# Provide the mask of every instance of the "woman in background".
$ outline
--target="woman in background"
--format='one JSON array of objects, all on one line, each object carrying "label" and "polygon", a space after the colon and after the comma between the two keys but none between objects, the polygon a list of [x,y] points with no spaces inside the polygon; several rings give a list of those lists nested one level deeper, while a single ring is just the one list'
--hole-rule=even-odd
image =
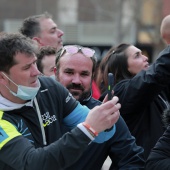
[{"label": "woman in background", "polygon": [[148,58],[144,55],[143,55],[141,50],[134,46],[130,44],[121,44],[115,48],[111,48],[107,54],[101,62],[98,75],[97,82],[100,88],[102,87],[101,92],[103,93],[100,99],[107,93],[108,80],[107,77],[108,73],[113,73],[114,77],[114,94],[119,97],[119,100],[122,106],[120,112],[122,116],[126,122],[132,134],[132,135],[136,137],[136,143],[144,148],[145,152],[145,158],[146,160],[151,150],[159,138],[163,133],[165,129],[162,122],[162,115],[163,111],[169,107],[167,93],[166,91],[169,83],[170,83],[170,47],[168,47],[160,53],[159,58],[149,67]]}]

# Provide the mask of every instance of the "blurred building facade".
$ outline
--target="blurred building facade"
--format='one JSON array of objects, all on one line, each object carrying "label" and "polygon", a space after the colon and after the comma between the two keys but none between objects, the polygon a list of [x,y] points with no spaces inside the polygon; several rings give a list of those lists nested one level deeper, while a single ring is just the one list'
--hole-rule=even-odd
[{"label": "blurred building facade", "polygon": [[41,14],[46,11],[52,14],[54,19],[59,27],[63,30],[65,34],[63,40],[65,44],[79,44],[89,46],[95,49],[99,55],[99,60],[110,47],[110,46],[117,45],[120,43],[125,42],[134,44],[138,46],[146,52],[152,61],[152,57],[154,49],[157,49],[157,51],[162,48],[163,44],[160,38],[159,29],[162,18],[166,15],[170,14],[170,5],[169,0],[109,0],[105,1],[101,0],[47,0],[49,1],[41,0],[28,0],[30,1],[22,0],[0,0],[0,31],[12,32],[16,32],[20,26],[23,19],[31,15]]}]

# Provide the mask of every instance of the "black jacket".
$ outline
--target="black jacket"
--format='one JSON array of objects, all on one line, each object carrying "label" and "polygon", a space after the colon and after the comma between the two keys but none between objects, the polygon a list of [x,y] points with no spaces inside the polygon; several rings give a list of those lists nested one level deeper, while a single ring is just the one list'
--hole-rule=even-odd
[{"label": "black jacket", "polygon": [[[80,157],[82,153],[91,141],[78,127],[74,129],[66,135],[62,136],[61,125],[70,112],[71,112],[78,107],[78,103],[69,93],[64,87],[55,81],[50,78],[40,78],[41,87],[36,97],[37,101],[37,105],[35,98],[34,101],[33,106],[26,105],[21,108],[9,111],[0,111],[0,170],[47,170],[62,170],[72,164]],[[81,114],[77,113],[83,117],[83,108],[85,107],[80,106]],[[69,121],[64,123],[69,125]],[[40,114],[38,117],[38,113]]]},{"label": "black jacket", "polygon": [[[67,169],[68,170],[100,170],[107,156],[111,156],[110,157],[112,161],[112,164],[110,169],[117,169],[121,170],[130,169],[138,170],[140,169],[144,169],[144,159],[143,150],[141,147],[137,146],[135,142],[135,138],[131,136],[130,132],[121,116],[116,124],[116,131],[114,135],[111,139],[106,142],[99,144],[92,142],[81,157],[74,165]],[[101,104],[101,102],[91,97],[86,100],[84,100],[81,104],[86,106],[91,109],[95,107],[96,106]]]},{"label": "black jacket", "polygon": [[144,148],[145,158],[147,158],[152,148],[153,148],[157,141],[163,133],[165,129],[162,120],[162,114],[165,109],[167,109],[168,105],[169,105],[167,96],[170,96],[165,91],[170,82],[170,47],[168,47],[161,52],[156,62],[149,67],[148,70],[142,71],[135,76],[131,79],[123,80],[115,85],[114,89],[115,95],[119,97],[119,101],[122,107],[121,106],[120,112],[133,136],[137,137],[136,138],[136,143]]},{"label": "black jacket", "polygon": [[161,169],[166,170],[170,169],[170,108],[166,109],[163,114],[163,119],[164,123],[167,128],[167,129],[163,135],[158,141],[155,146],[151,151],[147,160],[146,165],[146,170],[151,170],[149,169],[155,170],[159,170]]},{"label": "black jacket", "polygon": [[150,154],[146,163],[146,170],[170,170],[170,124],[167,129],[163,135],[158,141],[155,146],[152,150]]}]

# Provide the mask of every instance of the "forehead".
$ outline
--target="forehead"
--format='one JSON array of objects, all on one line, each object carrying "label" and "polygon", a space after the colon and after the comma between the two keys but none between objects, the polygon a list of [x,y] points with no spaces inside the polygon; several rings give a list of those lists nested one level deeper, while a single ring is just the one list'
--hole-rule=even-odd
[{"label": "forehead", "polygon": [[126,53],[128,57],[133,56],[135,53],[140,52],[141,52],[141,50],[134,46],[130,46],[126,49]]},{"label": "forehead", "polygon": [[77,70],[87,70],[91,71],[93,66],[93,63],[90,57],[87,57],[85,56],[81,53],[71,54],[65,53],[60,59],[60,67],[64,67],[71,68]]},{"label": "forehead", "polygon": [[16,52],[16,56],[15,54],[14,58],[17,63],[28,62],[28,61],[33,59],[37,59],[36,55],[33,53],[31,54],[18,52],[17,54]]},{"label": "forehead", "polygon": [[44,19],[40,19],[40,23],[39,21],[40,25],[42,31],[49,30],[52,28],[53,28],[57,27],[56,23],[50,18],[42,18]]},{"label": "forehead", "polygon": [[11,67],[12,71],[14,69],[21,69],[26,66],[31,64],[36,61],[37,58],[35,54],[31,54],[21,53],[17,53],[14,58],[14,59],[16,63],[16,64]]},{"label": "forehead", "polygon": [[56,55],[45,55],[42,60],[43,65],[44,64],[49,63],[55,64]]}]

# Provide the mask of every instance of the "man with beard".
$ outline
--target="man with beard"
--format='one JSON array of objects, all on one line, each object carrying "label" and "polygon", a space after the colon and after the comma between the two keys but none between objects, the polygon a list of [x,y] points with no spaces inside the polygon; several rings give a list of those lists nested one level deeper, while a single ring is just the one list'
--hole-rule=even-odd
[{"label": "man with beard", "polygon": [[[64,33],[53,20],[52,15],[47,12],[44,13],[39,15],[28,16],[30,17],[25,18],[19,30],[19,32],[25,36],[30,38],[36,42],[39,46],[40,48],[48,46],[52,47],[56,49],[56,52],[60,51],[60,50],[63,46],[62,35],[63,37]],[[52,75],[54,57],[53,53],[50,57],[44,57],[43,51],[39,53],[42,53],[40,58],[39,59],[37,64],[39,64],[38,67],[43,74],[49,76],[50,76],[49,73]],[[92,87],[93,93],[93,97],[97,98],[101,95],[100,94],[98,87],[97,89],[95,84],[93,81]],[[48,72],[48,73],[46,72],[47,70]],[[42,60],[42,64],[41,62]]]},{"label": "man with beard", "polygon": [[[95,170],[93,169],[99,170],[102,166],[108,155],[111,158],[112,162],[110,169],[144,169],[143,149],[141,147],[137,146],[135,142],[135,138],[131,135],[122,117],[120,117],[116,124],[116,131],[114,136],[108,141],[102,144],[92,142],[88,148],[82,156],[73,166],[68,169],[73,170],[79,169],[84,170]],[[96,106],[101,104],[101,102],[93,98],[92,99],[91,87],[96,63],[95,52],[94,50],[89,48],[75,45],[67,45],[62,48],[61,53],[57,55],[56,60],[56,68],[54,69],[55,75],[57,80],[68,89],[73,96],[75,98],[83,105],[85,105],[91,109]]]}]

